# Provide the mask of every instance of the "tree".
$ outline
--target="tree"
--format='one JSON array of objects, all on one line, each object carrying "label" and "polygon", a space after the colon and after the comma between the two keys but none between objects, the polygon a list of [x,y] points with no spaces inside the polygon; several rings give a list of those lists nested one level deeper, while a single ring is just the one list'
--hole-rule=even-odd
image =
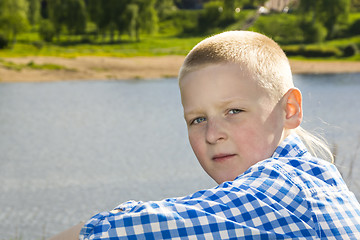
[{"label": "tree", "polygon": [[242,0],[242,2],[245,7],[252,8],[258,8],[260,6],[264,5],[267,0]]},{"label": "tree", "polygon": [[334,32],[336,24],[340,24],[346,21],[349,13],[350,5],[350,0],[323,0],[319,1],[307,0],[301,0],[299,4],[299,10],[303,18],[303,22],[307,22],[313,24],[317,23],[322,25],[326,28],[327,32],[327,37],[330,38],[334,35]]},{"label": "tree", "polygon": [[156,0],[155,7],[156,11],[157,9],[159,19],[163,19],[171,12],[175,9],[176,9],[174,2],[174,0]]},{"label": "tree", "polygon": [[55,35],[56,35],[58,39],[59,39],[62,28],[64,24],[65,19],[66,5],[66,1],[62,5],[62,1],[60,0],[51,0],[47,2],[47,3],[49,18],[54,28]]},{"label": "tree", "polygon": [[28,0],[29,4],[28,17],[29,23],[32,25],[34,25],[38,23],[40,19],[40,9],[41,5],[40,0]]},{"label": "tree", "polygon": [[224,0],[224,4],[223,11],[225,21],[230,22],[234,20],[235,16],[235,0]]},{"label": "tree", "polygon": [[360,0],[351,0],[351,10],[355,12],[360,10]]},{"label": "tree", "polygon": [[140,29],[144,31],[146,33],[154,33],[157,31],[158,27],[158,19],[157,12],[155,8],[155,0],[135,0],[137,3],[139,7],[139,25]]},{"label": "tree", "polygon": [[338,24],[346,23],[347,22],[350,9],[350,0],[324,0],[319,2],[321,2],[321,8],[322,10],[320,14],[321,21],[323,22],[328,31],[328,38],[332,38],[334,36],[335,32],[335,26]]},{"label": "tree", "polygon": [[63,2],[67,2],[67,10],[64,17],[65,19],[65,24],[70,34],[80,34],[85,32],[86,28],[87,15],[84,0],[67,0]]},{"label": "tree", "polygon": [[94,24],[95,23],[97,29],[96,32],[96,36],[97,38],[98,34],[105,30],[104,21],[103,19],[104,13],[102,6],[103,8],[103,1],[101,0],[88,0],[87,5],[87,11],[89,16],[90,22],[91,20]]},{"label": "tree", "polygon": [[215,28],[219,27],[220,20],[222,16],[223,8],[223,3],[220,1],[214,1],[204,4],[204,8],[198,19],[198,30],[201,32],[205,33]]},{"label": "tree", "polygon": [[27,15],[28,9],[28,2],[25,0],[0,0],[0,30],[3,36],[5,36],[8,40],[14,44],[16,43],[16,38],[18,34],[27,30],[28,30],[29,26]]},{"label": "tree", "polygon": [[97,32],[101,33],[104,37],[107,31],[110,31],[110,36],[112,42],[113,40],[117,29],[120,35],[126,28],[126,23],[130,20],[127,20],[124,16],[127,4],[130,4],[130,0],[88,0],[88,9],[90,20],[96,24],[97,28]]},{"label": "tree", "polygon": [[70,34],[79,34],[85,32],[86,26],[86,22],[87,18],[85,5],[84,0],[52,0],[48,2],[48,6],[49,18],[54,28],[56,34],[59,39],[59,37],[61,32],[64,27],[66,27]]},{"label": "tree", "polygon": [[137,26],[139,10],[138,5],[134,4],[129,4],[126,6],[126,10],[124,16],[129,20],[128,27],[128,33],[131,38],[132,38],[136,37],[137,41],[139,38],[137,30]]},{"label": "tree", "polygon": [[118,33],[119,39],[122,34],[126,32],[128,33],[130,37],[136,37],[137,40],[140,40],[140,32],[153,33],[157,31],[158,23],[158,17],[156,9],[155,11],[155,6],[161,6],[161,9],[173,6],[173,0],[100,0],[87,0],[87,10],[91,21],[94,22],[97,27],[97,33],[102,33],[105,37],[105,33],[109,32],[111,41],[114,41],[115,34]]},{"label": "tree", "polygon": [[[121,36],[124,32],[128,30],[128,28],[131,23],[132,18],[134,18],[134,16],[133,16],[129,18],[125,17],[126,16],[127,6],[131,4],[131,1],[129,0],[125,0],[121,1],[116,1],[115,6],[115,10],[113,14],[113,18],[114,26],[118,33],[118,38],[120,41]],[[135,13],[137,19],[137,12],[136,14]]]},{"label": "tree", "polygon": [[55,31],[53,25],[51,21],[47,19],[44,19],[40,21],[39,28],[39,34],[42,39],[47,42],[52,42],[53,39],[55,35]]},{"label": "tree", "polygon": [[155,5],[156,1],[154,0],[132,0],[131,3],[137,5],[139,9],[139,12],[136,25],[136,32],[137,40],[140,40],[140,32],[142,31],[146,33],[151,34],[157,32],[158,28],[158,19],[157,12],[155,9]]}]

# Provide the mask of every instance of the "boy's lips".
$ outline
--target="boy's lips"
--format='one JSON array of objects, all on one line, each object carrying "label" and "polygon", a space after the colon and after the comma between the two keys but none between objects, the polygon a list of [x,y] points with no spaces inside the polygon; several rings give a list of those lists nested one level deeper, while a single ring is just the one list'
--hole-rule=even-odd
[{"label": "boy's lips", "polygon": [[212,160],[215,161],[219,162],[221,161],[225,161],[235,156],[237,154],[218,154],[214,156],[213,155]]}]

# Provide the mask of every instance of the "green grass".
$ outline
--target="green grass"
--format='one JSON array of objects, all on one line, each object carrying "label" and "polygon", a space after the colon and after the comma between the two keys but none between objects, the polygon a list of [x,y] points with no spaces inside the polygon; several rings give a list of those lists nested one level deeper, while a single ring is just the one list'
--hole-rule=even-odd
[{"label": "green grass", "polygon": [[[299,45],[295,44],[287,45],[284,46],[284,49],[289,48],[299,48],[300,46],[304,47],[308,49],[332,49],[336,48],[340,50],[344,49],[346,47],[350,44],[354,44],[357,45],[357,46],[360,51],[360,36],[355,36],[353,37],[340,39],[330,40],[322,43],[318,43],[303,45]],[[342,57],[340,54],[338,57],[316,58],[307,58],[299,56],[290,57],[293,59],[310,60],[312,60],[333,61],[334,60],[355,61],[360,61],[360,53],[359,53],[354,56],[350,57]]]},{"label": "green grass", "polygon": [[75,69],[66,68],[66,67],[60,65],[54,64],[36,64],[32,61],[31,61],[26,64],[17,64],[10,61],[6,61],[2,59],[0,59],[0,66],[4,67],[5,68],[13,70],[20,71],[25,68],[32,69],[51,70],[66,70],[75,71]]},{"label": "green grass", "polygon": [[[90,36],[83,38],[79,36],[69,36],[65,34],[62,35],[52,43],[47,43],[42,41],[34,28],[33,30],[26,33],[20,34],[17,38],[17,43],[11,48],[0,50],[0,58],[11,57],[38,56],[54,56],[71,58],[81,56],[100,56],[123,57],[148,56],[185,55],[200,41],[207,36],[189,37],[178,37],[174,34],[165,33],[152,36],[148,35],[142,35],[140,41],[134,41],[127,36],[123,35],[119,41],[115,35],[115,41],[111,42],[108,34],[104,39],[100,36],[96,39]],[[299,35],[294,28],[296,20],[295,16],[288,14],[273,14],[266,16],[260,16],[257,23],[250,29],[262,32],[261,28],[271,29],[272,32],[266,34],[272,37],[281,44],[292,46],[300,46],[285,42],[291,39],[295,41]],[[335,47],[343,50],[350,43],[355,43],[360,48],[360,36],[354,37],[329,41],[319,44],[310,44],[305,46],[312,46]],[[217,29],[215,33],[230,30],[239,29],[244,21],[255,12],[252,10],[241,11],[241,15],[237,16],[237,22],[229,26],[225,29]],[[337,59],[356,61],[360,60],[360,54],[349,58],[339,58]],[[360,18],[360,13],[352,13],[350,16],[350,22]],[[34,65],[26,67],[38,68],[56,68],[56,66],[38,66]],[[23,66],[13,67],[16,68],[23,68]],[[328,58],[323,58],[322,60],[328,60]]]},{"label": "green grass", "polygon": [[350,12],[349,17],[348,21],[349,19],[349,23],[352,23],[358,19],[360,19],[360,12],[355,12],[357,13],[351,13]]},{"label": "green grass", "polygon": [[331,46],[340,47],[348,45],[349,43],[353,43],[359,46],[360,46],[360,35],[352,37],[343,39],[337,39],[328,41],[324,44]]},{"label": "green grass", "polygon": [[91,44],[87,43],[81,43],[79,37],[78,39],[72,38],[67,44],[63,38],[53,44],[42,43],[32,34],[25,34],[18,38],[18,42],[10,49],[0,50],[0,57],[42,56],[58,56],[65,57],[90,56],[107,56],[122,57],[145,56],[181,55],[186,55],[193,46],[200,41],[204,37],[194,37],[186,38],[155,36],[154,37],[148,36],[143,37],[139,42],[129,40],[124,38],[122,41],[116,43],[112,43],[107,40],[103,44],[99,41]]}]

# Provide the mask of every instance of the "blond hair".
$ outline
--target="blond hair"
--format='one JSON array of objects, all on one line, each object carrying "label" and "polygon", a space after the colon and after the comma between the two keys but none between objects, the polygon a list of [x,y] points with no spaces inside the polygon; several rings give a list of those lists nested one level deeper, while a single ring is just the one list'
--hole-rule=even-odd
[{"label": "blond hair", "polygon": [[[271,39],[259,33],[248,31],[229,31],[215,35],[205,39],[196,45],[189,53],[186,57],[180,69],[178,77],[180,83],[187,73],[194,71],[212,64],[221,64],[232,63],[237,64],[240,68],[249,70],[254,76],[260,86],[267,90],[270,96],[279,101],[287,91],[294,87],[290,65],[287,57],[279,45]],[[309,151],[315,156],[333,159],[333,157],[326,143],[303,129],[299,126],[295,131],[307,146]]]},{"label": "blond hair", "polygon": [[210,64],[231,63],[238,64],[240,68],[244,67],[248,69],[255,75],[254,77],[258,80],[258,84],[268,90],[269,93],[279,99],[293,86],[292,75],[288,59],[278,44],[269,38],[261,34],[248,31],[229,31],[208,38],[202,41],[191,50],[185,59],[179,73],[179,82],[189,72],[196,70]]}]

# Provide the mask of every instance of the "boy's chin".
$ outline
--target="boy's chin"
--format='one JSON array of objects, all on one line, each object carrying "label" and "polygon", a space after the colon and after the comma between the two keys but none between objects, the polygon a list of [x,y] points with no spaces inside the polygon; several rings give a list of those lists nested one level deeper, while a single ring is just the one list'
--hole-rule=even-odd
[{"label": "boy's chin", "polygon": [[235,180],[235,178],[239,175],[241,174],[239,174],[235,176],[222,176],[212,177],[213,180],[219,185],[225,182],[229,182]]}]

